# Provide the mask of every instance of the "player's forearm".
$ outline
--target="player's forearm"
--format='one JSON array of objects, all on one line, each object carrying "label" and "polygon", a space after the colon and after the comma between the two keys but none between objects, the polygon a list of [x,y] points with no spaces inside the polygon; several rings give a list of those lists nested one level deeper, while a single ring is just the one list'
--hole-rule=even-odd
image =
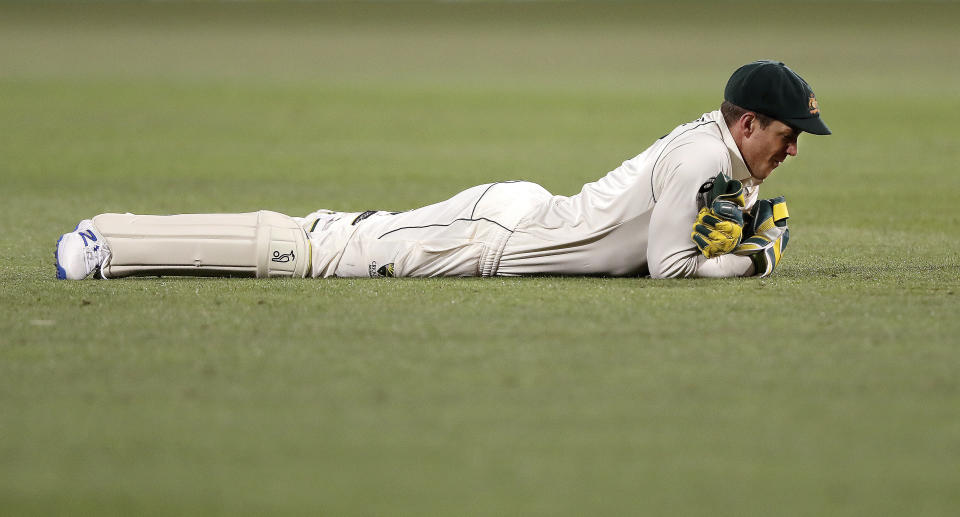
[{"label": "player's forearm", "polygon": [[753,263],[749,258],[729,254],[718,257],[707,259],[694,249],[683,249],[659,259],[651,260],[648,264],[651,278],[723,278],[749,276],[753,274]]},{"label": "player's forearm", "polygon": [[754,272],[754,267],[752,262],[749,258],[730,254],[709,259],[703,258],[693,276],[704,278],[726,278],[733,277],[752,276]]}]

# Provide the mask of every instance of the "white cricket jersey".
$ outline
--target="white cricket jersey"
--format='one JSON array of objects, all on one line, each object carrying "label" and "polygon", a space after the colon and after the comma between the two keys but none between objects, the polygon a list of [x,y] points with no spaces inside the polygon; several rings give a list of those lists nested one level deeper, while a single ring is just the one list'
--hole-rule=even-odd
[{"label": "white cricket jersey", "polygon": [[522,218],[507,241],[496,274],[505,275],[544,274],[649,275],[653,277],[729,277],[750,274],[753,268],[750,258],[729,254],[710,259],[705,258],[692,241],[691,234],[699,209],[698,196],[700,187],[720,173],[744,183],[748,209],[756,201],[760,183],[752,178],[719,110],[678,127],[637,156],[629,160],[597,181],[586,184],[578,195],[570,196],[553,196]]}]

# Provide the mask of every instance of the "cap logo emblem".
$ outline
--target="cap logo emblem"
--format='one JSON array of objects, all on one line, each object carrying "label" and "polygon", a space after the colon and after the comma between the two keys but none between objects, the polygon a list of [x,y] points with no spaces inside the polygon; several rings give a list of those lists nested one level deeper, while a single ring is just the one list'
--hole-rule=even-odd
[{"label": "cap logo emblem", "polygon": [[813,93],[811,93],[809,97],[808,106],[810,115],[815,115],[819,114],[819,110],[818,103]]}]

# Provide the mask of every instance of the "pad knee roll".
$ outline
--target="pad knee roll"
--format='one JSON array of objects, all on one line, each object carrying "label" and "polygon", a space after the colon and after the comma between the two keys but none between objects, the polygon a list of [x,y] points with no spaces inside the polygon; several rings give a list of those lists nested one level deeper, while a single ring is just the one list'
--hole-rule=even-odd
[{"label": "pad knee roll", "polygon": [[239,214],[188,214],[164,216],[124,214],[103,214],[93,218],[93,224],[105,238],[110,251],[110,257],[102,269],[103,276],[107,278],[168,275],[183,276],[306,277],[310,272],[311,253],[310,244],[305,232],[293,218],[270,210]]}]

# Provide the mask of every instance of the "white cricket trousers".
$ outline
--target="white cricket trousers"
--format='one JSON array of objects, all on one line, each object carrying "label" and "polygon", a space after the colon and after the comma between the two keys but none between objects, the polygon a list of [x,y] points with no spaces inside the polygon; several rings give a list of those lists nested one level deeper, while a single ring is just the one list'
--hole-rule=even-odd
[{"label": "white cricket trousers", "polygon": [[335,212],[321,210],[298,220],[307,231],[313,251],[311,275],[315,277],[377,277],[496,276],[504,248],[520,221],[551,198],[551,194],[538,184],[522,181],[509,181],[481,185],[470,188],[445,201],[405,212]]}]

